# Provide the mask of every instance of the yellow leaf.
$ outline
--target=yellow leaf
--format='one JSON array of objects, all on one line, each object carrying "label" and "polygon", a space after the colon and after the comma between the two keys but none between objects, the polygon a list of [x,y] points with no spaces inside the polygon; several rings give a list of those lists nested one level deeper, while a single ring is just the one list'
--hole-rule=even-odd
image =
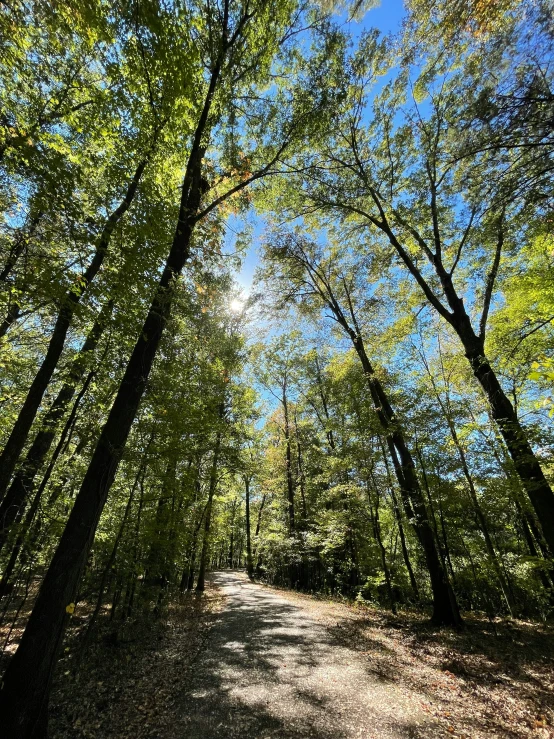
[{"label": "yellow leaf", "polygon": [[75,610],[75,603],[72,602],[66,606],[66,613],[71,614],[73,614]]}]

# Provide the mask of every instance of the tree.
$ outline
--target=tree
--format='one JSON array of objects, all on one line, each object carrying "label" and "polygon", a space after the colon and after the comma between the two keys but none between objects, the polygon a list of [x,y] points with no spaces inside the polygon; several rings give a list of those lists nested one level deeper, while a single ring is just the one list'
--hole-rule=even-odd
[{"label": "tree", "polygon": [[402,425],[392,407],[387,394],[369,359],[354,306],[352,291],[354,277],[343,269],[339,256],[336,252],[326,258],[316,244],[291,232],[269,245],[268,260],[277,266],[277,272],[274,276],[275,282],[282,285],[278,300],[315,298],[316,309],[328,311],[350,340],[359,358],[372,398],[376,414],[383,430],[409,518],[413,520],[416,532],[425,553],[433,591],[433,622],[441,624],[461,624],[457,603],[436,545],[412,456],[407,445]]},{"label": "tree", "polygon": [[[506,264],[504,257],[528,204],[518,202],[511,177],[503,178],[501,172],[502,153],[495,159],[493,154],[458,157],[459,127],[464,118],[466,101],[460,89],[466,90],[468,76],[435,69],[414,81],[403,70],[371,104],[366,90],[387,60],[387,51],[370,33],[352,59],[352,103],[339,129],[310,161],[303,164],[303,189],[296,188],[298,207],[319,212],[324,220],[334,213],[345,224],[354,224],[368,233],[368,249],[391,249],[397,261],[407,270],[428,304],[456,332],[474,374],[487,397],[494,418],[505,441],[517,471],[538,516],[550,548],[554,548],[554,496],[530,441],[488,358],[485,346],[489,313],[494,303],[499,277]],[[424,116],[418,101],[426,98],[431,112]],[[366,123],[366,105],[374,114],[370,124]],[[483,191],[485,175],[492,184]]]},{"label": "tree", "polygon": [[[294,98],[292,105],[285,109],[279,135],[259,151],[260,167],[252,173],[239,175],[238,182],[202,207],[202,198],[206,193],[206,181],[203,163],[210,135],[224,121],[222,104],[241,78],[247,89],[266,80],[278,46],[293,31],[289,23],[294,8],[264,3],[255,6],[225,2],[215,18],[209,8],[200,9],[199,17],[205,31],[204,40],[209,72],[203,99],[197,110],[197,117],[183,182],[176,229],[171,248],[146,319],[130,358],[107,420],[104,425],[62,537],[44,580],[20,645],[6,672],[0,701],[9,717],[10,730],[17,736],[39,735],[45,731],[47,697],[52,670],[66,621],[66,609],[74,601],[80,576],[142,396],[171,307],[173,287],[191,253],[192,237],[197,223],[206,218],[216,207],[272,171],[292,139],[301,136],[303,122],[320,107],[317,95],[304,97],[299,109]],[[277,100],[264,106],[265,115],[274,120],[278,104],[282,107],[283,96],[277,94]],[[25,698],[21,689],[23,681],[26,685]],[[40,655],[36,648],[39,641],[42,645]],[[29,674],[34,676],[29,685]]]}]

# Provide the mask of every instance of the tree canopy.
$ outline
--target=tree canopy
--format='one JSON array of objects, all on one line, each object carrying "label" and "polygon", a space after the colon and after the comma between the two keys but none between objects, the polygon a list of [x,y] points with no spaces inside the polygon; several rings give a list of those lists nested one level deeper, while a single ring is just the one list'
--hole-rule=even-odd
[{"label": "tree canopy", "polygon": [[[438,625],[463,626],[465,612],[541,620],[551,618],[554,586],[553,401],[554,357],[553,203],[554,165],[553,16],[551,2],[409,0],[397,32],[385,34],[372,26],[372,3],[335,3],[300,0],[75,0],[65,3],[15,0],[0,7],[0,587],[6,658],[0,708],[12,737],[45,736],[50,685],[68,623],[82,610],[87,640],[109,608],[112,621],[154,617],[180,594],[203,591],[207,571],[217,567],[246,567],[249,577],[286,587],[348,598],[393,610],[420,608]],[[254,285],[240,284],[243,261],[258,261]],[[21,612],[25,629],[12,629]]]}]

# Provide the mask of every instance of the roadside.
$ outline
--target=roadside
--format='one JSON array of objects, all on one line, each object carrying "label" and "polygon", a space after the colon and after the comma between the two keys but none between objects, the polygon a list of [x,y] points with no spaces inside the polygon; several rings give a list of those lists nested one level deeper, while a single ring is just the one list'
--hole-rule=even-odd
[{"label": "roadside", "polygon": [[545,739],[554,737],[554,628],[532,622],[500,620],[493,622],[486,618],[464,613],[467,628],[461,632],[451,629],[440,629],[430,626],[426,618],[416,613],[393,615],[385,611],[364,606],[343,605],[288,591],[279,591],[294,603],[298,600],[311,615],[326,626],[337,642],[349,646],[366,659],[368,671],[380,679],[423,693],[421,707],[426,714],[436,720],[444,731],[421,735],[426,737],[451,736],[478,739],[484,738],[515,739],[530,737]]},{"label": "roadside", "polygon": [[[215,586],[208,582],[204,595],[188,594],[171,604],[158,620],[138,618],[123,622],[110,623],[108,614],[99,620],[99,629],[92,634],[90,644],[84,653],[80,651],[79,635],[85,630],[77,621],[70,632],[66,651],[57,668],[50,706],[49,739],[77,739],[111,737],[122,739],[155,736],[172,738],[173,706],[189,679],[196,661],[205,648],[210,631],[223,605],[223,596]],[[81,612],[84,624],[89,614]]]}]

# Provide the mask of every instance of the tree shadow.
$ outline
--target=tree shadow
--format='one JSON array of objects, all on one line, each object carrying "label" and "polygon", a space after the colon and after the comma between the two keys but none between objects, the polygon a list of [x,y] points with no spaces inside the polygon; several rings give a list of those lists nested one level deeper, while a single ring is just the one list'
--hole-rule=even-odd
[{"label": "tree shadow", "polygon": [[399,687],[425,695],[431,712],[449,719],[469,732],[463,736],[500,736],[510,738],[528,736],[529,728],[539,728],[545,724],[552,725],[554,717],[554,639],[551,627],[523,622],[493,622],[475,615],[467,616],[465,630],[437,629],[416,614],[387,615],[381,611],[346,619],[329,630],[338,643],[355,648],[367,658],[367,675],[392,681]]},{"label": "tree shadow", "polygon": [[[388,615],[382,611],[307,602],[305,597],[251,584],[242,572],[214,573],[206,595],[191,594],[174,604],[165,617],[148,625],[130,624],[116,645],[99,639],[76,675],[71,668],[73,648],[61,659],[52,704],[51,737],[55,739],[94,737],[132,737],[136,739],[233,739],[316,737],[323,739],[407,739],[428,739],[448,735],[476,738],[498,736],[516,739],[529,735],[529,727],[553,701],[547,678],[541,686],[540,654],[545,661],[552,655],[551,633],[531,625],[494,625],[472,618],[465,633],[435,629],[415,614]],[[523,719],[522,705],[530,707]],[[517,722],[509,713],[517,711]]]},{"label": "tree shadow", "polygon": [[179,710],[181,716],[175,735],[197,739],[211,737],[241,737],[248,739],[267,737],[318,737],[322,739],[340,739],[357,736],[385,739],[389,737],[427,737],[432,735],[434,721],[420,710],[417,696],[398,690],[387,675],[368,676],[355,650],[340,643],[330,630],[312,618],[302,609],[268,589],[249,583],[241,573],[225,572],[212,575],[213,582],[227,594],[227,605],[210,634],[209,644],[194,669],[190,683],[183,692]]}]

